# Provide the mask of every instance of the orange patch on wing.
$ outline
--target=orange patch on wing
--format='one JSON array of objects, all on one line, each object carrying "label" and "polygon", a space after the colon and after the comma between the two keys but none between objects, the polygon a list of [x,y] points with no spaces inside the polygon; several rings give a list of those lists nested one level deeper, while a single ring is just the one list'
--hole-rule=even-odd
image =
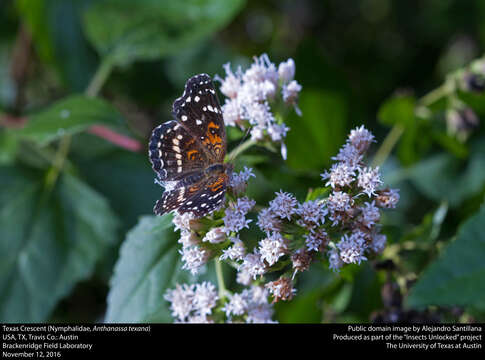
[{"label": "orange patch on wing", "polygon": [[221,148],[222,146],[222,138],[216,134],[212,134],[210,130],[213,129],[219,129],[219,125],[215,124],[214,122],[210,122],[208,125],[208,129],[206,135],[212,145],[216,148]]},{"label": "orange patch on wing", "polygon": [[213,192],[215,192],[221,189],[222,188],[224,183],[227,179],[227,175],[226,174],[222,174],[218,176],[217,180],[213,183],[209,185],[210,190]]},{"label": "orange patch on wing", "polygon": [[194,150],[196,149],[187,151],[187,158],[190,160],[195,160],[196,158],[197,153],[198,155],[198,150]]},{"label": "orange patch on wing", "polygon": [[195,185],[190,187],[189,188],[189,192],[192,193],[197,191],[201,188]]}]

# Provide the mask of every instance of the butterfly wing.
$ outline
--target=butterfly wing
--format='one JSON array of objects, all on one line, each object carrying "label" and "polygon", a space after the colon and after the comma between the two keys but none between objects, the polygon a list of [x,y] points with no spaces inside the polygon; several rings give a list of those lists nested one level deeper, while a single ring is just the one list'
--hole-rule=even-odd
[{"label": "butterfly wing", "polygon": [[160,125],[153,130],[149,143],[149,158],[153,168],[161,181],[167,183],[180,180],[195,172],[203,171],[204,165],[208,162],[207,155],[201,150],[199,145],[191,135],[187,132],[183,126],[172,120]]},{"label": "butterfly wing", "polygon": [[226,136],[222,112],[212,80],[207,74],[199,74],[189,79],[186,83],[183,95],[174,102],[173,107],[173,113],[176,118],[198,142],[211,159],[213,163],[222,163],[226,153]]},{"label": "butterfly wing", "polygon": [[188,212],[192,213],[197,217],[202,217],[212,212],[221,206],[224,200],[224,195],[226,190],[227,180],[227,176],[224,172],[218,174],[214,174],[202,179],[198,182],[189,186],[179,188],[169,191],[165,191],[160,200],[156,204],[154,208],[155,214],[160,215],[176,209],[180,215]]}]

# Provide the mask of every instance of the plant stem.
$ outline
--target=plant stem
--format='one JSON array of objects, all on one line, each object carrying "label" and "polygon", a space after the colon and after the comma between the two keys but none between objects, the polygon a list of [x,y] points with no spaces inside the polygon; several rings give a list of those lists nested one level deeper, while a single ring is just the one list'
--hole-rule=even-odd
[{"label": "plant stem", "polygon": [[93,77],[86,90],[85,95],[89,97],[96,97],[99,93],[102,87],[106,81],[111,72],[113,68],[113,62],[108,58],[102,59],[102,61]]},{"label": "plant stem", "polygon": [[226,290],[224,282],[223,274],[222,269],[222,264],[218,257],[214,258],[215,263],[215,267],[218,284],[219,299],[220,298],[221,299],[225,298],[226,294]]},{"label": "plant stem", "polygon": [[58,149],[55,155],[54,159],[53,164],[50,168],[46,176],[45,184],[47,192],[50,192],[54,186],[57,180],[66,160],[69,150],[71,142],[71,135],[66,135],[61,138]]},{"label": "plant stem", "polygon": [[256,144],[256,141],[251,139],[248,140],[242,143],[235,148],[227,155],[227,159],[230,161],[236,158],[239,154],[243,152],[255,144]]},{"label": "plant stem", "polygon": [[392,151],[394,147],[403,133],[404,131],[404,127],[398,124],[395,124],[384,140],[376,153],[374,157],[371,165],[372,167],[381,166],[386,160]]},{"label": "plant stem", "polygon": [[418,102],[418,105],[427,107],[431,105],[440,100],[440,99],[449,95],[454,91],[454,84],[452,79],[447,79],[444,84],[433,90],[428,93],[420,98]]},{"label": "plant stem", "polygon": [[[45,182],[47,193],[51,191],[55,185],[58,178],[64,166],[71,144],[71,135],[65,135],[60,140],[58,148],[55,155],[53,164],[48,171]],[[112,69],[112,62],[108,59],[104,59],[101,63],[93,77],[90,83],[85,91],[85,95],[89,97],[96,97],[110,74]]]}]

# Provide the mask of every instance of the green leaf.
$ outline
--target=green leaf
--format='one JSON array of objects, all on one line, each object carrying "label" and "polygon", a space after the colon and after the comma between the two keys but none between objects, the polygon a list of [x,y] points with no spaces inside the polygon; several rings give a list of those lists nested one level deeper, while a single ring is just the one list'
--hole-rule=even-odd
[{"label": "green leaf", "polygon": [[457,90],[457,95],[459,99],[469,106],[480,116],[485,116],[485,94],[483,93],[466,92],[461,90]]},{"label": "green leaf", "polygon": [[16,2],[18,11],[23,21],[29,29],[33,39],[36,52],[44,63],[53,64],[68,87],[74,91],[81,91],[86,87],[96,68],[96,56],[82,32],[81,21],[81,15],[85,7],[94,0],[20,0]]},{"label": "green leaf", "polygon": [[38,173],[27,172],[11,167],[2,167],[0,171],[0,179],[3,190],[0,194],[0,316],[1,322],[38,322],[45,321],[59,300],[68,295],[76,283],[89,277],[93,272],[95,266],[108,247],[112,246],[116,238],[117,220],[105,199],[74,177],[65,174],[60,177],[57,186],[50,195],[48,202],[43,191],[43,183]]},{"label": "green leaf", "polygon": [[302,93],[299,101],[299,105],[304,115],[301,117],[293,115],[288,118],[288,125],[291,129],[288,133],[286,140],[288,151],[288,157],[287,161],[288,165],[294,169],[314,169],[322,172],[325,165],[329,165],[331,157],[336,155],[338,150],[345,141],[347,118],[347,112],[344,98],[337,93],[325,91],[307,90]]},{"label": "green leaf", "polygon": [[178,233],[174,233],[171,215],[166,215],[162,217],[152,216],[143,216],[138,223],[128,234],[121,248],[119,259],[116,265],[111,283],[111,287],[108,297],[108,306],[106,318],[106,322],[171,322],[169,303],[163,298],[167,288],[174,287],[176,283],[187,282],[190,273],[181,269],[181,257],[178,251]]},{"label": "green leaf", "polygon": [[44,145],[65,135],[78,133],[93,125],[98,124],[109,126],[116,126],[122,124],[122,118],[118,111],[109,104],[103,100],[95,98],[91,98],[79,95],[74,95],[57,102],[41,112],[30,115],[26,125],[20,129],[11,131],[19,136],[36,142],[42,145]]},{"label": "green leaf", "polygon": [[441,153],[421,161],[416,165],[409,169],[408,175],[415,186],[426,196],[436,201],[446,200],[452,207],[456,207],[464,200],[480,192],[485,185],[485,168],[483,165],[485,162],[485,146],[479,142],[472,144],[470,151],[470,158],[465,162],[455,158],[451,154]]},{"label": "green leaf", "polygon": [[416,101],[414,97],[410,96],[397,96],[389,99],[382,104],[378,112],[378,118],[381,123],[385,125],[392,126],[398,124],[404,127],[412,127],[415,121],[415,113],[414,115]]},{"label": "green leaf", "polygon": [[108,58],[116,65],[124,66],[138,60],[151,60],[174,54],[184,48],[201,41],[209,35],[225,26],[238,12],[242,7],[244,0],[197,0],[183,1],[155,0],[104,0],[89,7],[84,16],[84,26],[86,35],[101,55]]},{"label": "green leaf", "polygon": [[450,306],[475,306],[483,308],[485,304],[485,263],[482,258],[485,253],[485,234],[483,230],[483,225],[485,221],[485,206],[482,206],[478,213],[467,220],[459,229],[455,240],[450,243],[436,261],[430,265],[413,287],[407,301],[407,305],[411,307],[421,307],[429,305]]}]

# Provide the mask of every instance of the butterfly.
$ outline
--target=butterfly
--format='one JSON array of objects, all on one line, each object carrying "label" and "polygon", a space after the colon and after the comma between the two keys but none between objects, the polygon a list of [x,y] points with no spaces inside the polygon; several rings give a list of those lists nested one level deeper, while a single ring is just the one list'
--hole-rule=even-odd
[{"label": "butterfly", "polygon": [[173,115],[175,119],[164,123],[154,129],[149,140],[149,159],[158,178],[157,182],[164,186],[165,190],[161,198],[154,206],[154,214],[161,215],[176,210],[179,214],[190,213],[199,218],[209,214],[222,205],[232,169],[232,164],[223,164],[226,153],[227,144],[223,116],[213,83],[209,75],[205,74],[200,74],[190,78],[185,85],[185,89],[182,96],[173,102]]}]

